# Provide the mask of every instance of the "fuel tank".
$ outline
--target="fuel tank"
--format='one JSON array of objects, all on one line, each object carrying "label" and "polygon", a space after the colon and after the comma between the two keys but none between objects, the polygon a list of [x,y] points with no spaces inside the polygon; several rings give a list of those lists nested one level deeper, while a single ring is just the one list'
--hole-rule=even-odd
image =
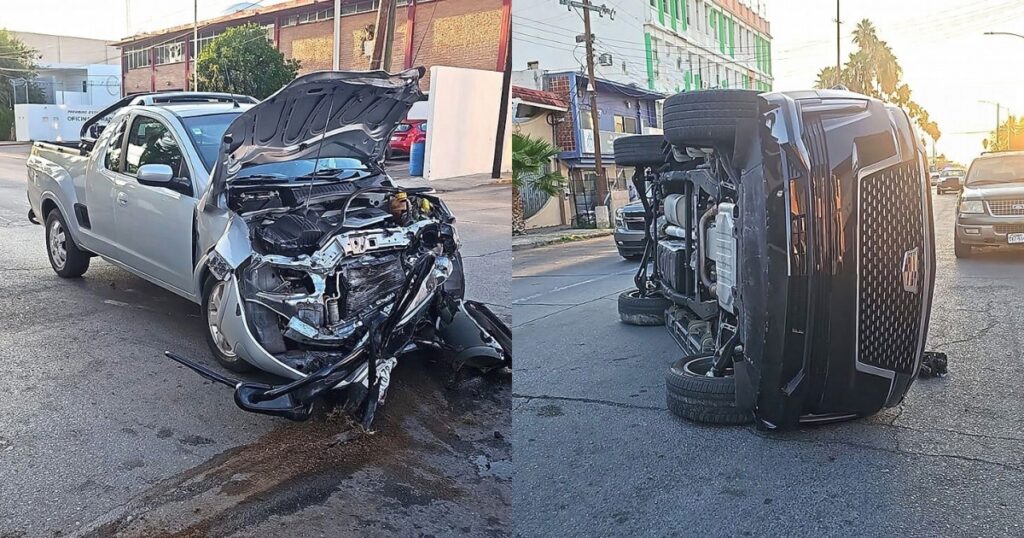
[{"label": "fuel tank", "polygon": [[762,94],[760,121],[738,143],[734,161],[743,172],[740,189],[740,267],[737,299],[745,359],[735,364],[738,404],[752,407],[762,428],[792,428],[801,422],[827,421],[868,415],[901,402],[918,372],[925,344],[934,283],[934,230],[925,152],[905,112],[875,99],[842,90]]}]

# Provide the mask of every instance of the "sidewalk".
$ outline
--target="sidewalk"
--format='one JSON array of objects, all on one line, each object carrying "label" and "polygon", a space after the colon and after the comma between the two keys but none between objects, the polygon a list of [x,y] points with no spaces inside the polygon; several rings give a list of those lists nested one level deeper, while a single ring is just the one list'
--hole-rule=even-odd
[{"label": "sidewalk", "polygon": [[408,160],[389,160],[386,164],[386,171],[399,186],[408,188],[423,187],[431,187],[440,193],[460,191],[484,185],[503,184],[511,184],[511,174],[504,174],[501,179],[493,179],[489,173],[464,176],[439,180],[429,181],[422,177],[415,177],[408,174],[409,165]]},{"label": "sidewalk", "polygon": [[550,229],[544,229],[512,237],[512,251],[529,249],[552,244],[583,240],[612,235],[614,231],[610,229],[576,229],[565,227]]}]

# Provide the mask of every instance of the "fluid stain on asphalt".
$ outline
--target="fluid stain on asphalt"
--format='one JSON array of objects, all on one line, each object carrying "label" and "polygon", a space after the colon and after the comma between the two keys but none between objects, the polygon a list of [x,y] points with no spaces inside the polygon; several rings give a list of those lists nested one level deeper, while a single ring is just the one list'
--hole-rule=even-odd
[{"label": "fluid stain on asphalt", "polygon": [[[284,423],[253,444],[228,450],[201,465],[159,483],[122,508],[85,527],[87,536],[142,536],[163,535],[183,537],[233,534],[267,521],[271,517],[284,517],[324,503],[333,495],[342,496],[368,516],[367,525],[399,524],[403,515],[411,520],[435,503],[470,503],[469,511],[496,514],[480,522],[487,534],[500,535],[510,526],[511,446],[503,435],[494,436],[496,424],[509,427],[509,385],[476,379],[486,390],[459,390],[457,395],[447,391],[420,366],[413,366],[410,375],[396,381],[374,423],[375,433],[352,434],[344,430],[355,427],[346,415],[321,416],[304,423]],[[479,457],[489,464],[489,472],[479,472]]]}]

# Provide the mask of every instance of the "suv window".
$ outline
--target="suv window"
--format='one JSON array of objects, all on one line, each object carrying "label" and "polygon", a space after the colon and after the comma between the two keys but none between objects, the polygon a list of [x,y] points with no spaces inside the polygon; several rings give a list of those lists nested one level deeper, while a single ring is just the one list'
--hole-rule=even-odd
[{"label": "suv window", "polygon": [[137,116],[133,122],[129,133],[124,173],[134,176],[142,165],[149,164],[165,164],[170,166],[178,178],[188,178],[188,171],[180,147],[168,128],[159,120],[143,116]]},{"label": "suv window", "polygon": [[115,127],[115,129],[109,141],[104,161],[104,167],[109,170],[115,171],[119,171],[121,166],[121,157],[123,150],[122,144],[126,121],[122,119]]}]

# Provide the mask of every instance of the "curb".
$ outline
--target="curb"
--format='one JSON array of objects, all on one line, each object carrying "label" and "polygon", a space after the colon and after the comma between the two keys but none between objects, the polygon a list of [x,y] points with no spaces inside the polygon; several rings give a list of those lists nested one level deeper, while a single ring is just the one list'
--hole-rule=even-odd
[{"label": "curb", "polygon": [[602,237],[612,236],[615,230],[609,229],[589,232],[584,235],[573,234],[568,229],[564,235],[555,235],[539,237],[534,241],[527,243],[515,244],[515,238],[513,238],[512,251],[526,250],[554,244],[582,241]]}]

